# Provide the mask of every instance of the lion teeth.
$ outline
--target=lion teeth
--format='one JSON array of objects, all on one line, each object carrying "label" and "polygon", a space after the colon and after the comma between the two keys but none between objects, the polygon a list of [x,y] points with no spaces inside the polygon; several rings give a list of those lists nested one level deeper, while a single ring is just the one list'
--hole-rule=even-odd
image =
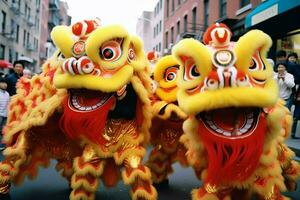
[{"label": "lion teeth", "polygon": [[71,101],[70,101],[73,107],[80,111],[92,111],[97,109],[103,105],[109,98],[109,95],[104,96],[104,98],[99,102],[95,105],[91,106],[81,106],[79,102],[78,101],[77,96],[73,95],[71,97]]}]

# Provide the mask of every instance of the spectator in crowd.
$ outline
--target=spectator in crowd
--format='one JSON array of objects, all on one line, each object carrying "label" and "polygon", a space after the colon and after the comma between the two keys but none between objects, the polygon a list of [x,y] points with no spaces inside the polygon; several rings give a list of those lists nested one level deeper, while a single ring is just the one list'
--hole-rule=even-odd
[{"label": "spectator in crowd", "polygon": [[276,52],[276,57],[274,71],[277,72],[277,67],[279,63],[286,63],[287,58],[287,54],[286,51],[282,50],[280,50]]},{"label": "spectator in crowd", "polygon": [[297,139],[296,134],[298,120],[300,120],[300,87],[298,87],[295,97],[295,103],[294,101],[295,107],[293,115],[293,123],[292,127],[291,136],[293,139]]},{"label": "spectator in crowd", "polygon": [[26,68],[23,70],[23,77],[30,79],[32,78],[32,74],[30,70]]},{"label": "spectator in crowd", "polygon": [[296,64],[298,63],[298,57],[297,53],[293,52],[291,52],[288,56],[287,58],[288,62]]},{"label": "spectator in crowd", "polygon": [[295,82],[296,85],[300,84],[300,65],[298,63],[298,57],[297,53],[293,52],[289,54],[287,58],[288,69],[287,69],[289,73],[290,73],[294,76]]},{"label": "spectator in crowd", "polygon": [[7,84],[4,77],[0,77],[0,142],[0,150],[2,150],[6,147],[2,144],[2,130],[5,124],[6,124],[7,114],[7,109],[10,97],[9,98],[9,94],[6,90],[7,88]]},{"label": "spectator in crowd", "polygon": [[293,103],[292,90],[292,88],[295,86],[294,79],[293,75],[287,72],[287,67],[285,63],[280,63],[276,65],[276,67],[278,70],[277,74],[276,72],[274,77],[278,84],[279,88],[279,97],[286,101],[286,107],[290,110]]},{"label": "spectator in crowd", "polygon": [[13,64],[13,72],[7,76],[6,80],[7,82],[7,90],[10,96],[15,95],[16,93],[16,84],[18,80],[23,74],[24,67],[22,62],[18,61],[15,61]]}]

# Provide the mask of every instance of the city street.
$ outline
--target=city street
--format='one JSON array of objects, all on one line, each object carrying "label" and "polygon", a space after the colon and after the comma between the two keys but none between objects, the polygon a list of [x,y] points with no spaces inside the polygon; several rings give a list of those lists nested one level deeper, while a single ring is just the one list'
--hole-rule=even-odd
[{"label": "city street", "polygon": [[[41,168],[38,178],[32,181],[27,179],[21,186],[16,187],[14,186],[11,188],[10,195],[6,197],[0,198],[4,200],[55,200],[68,200],[69,192],[68,185],[66,181],[54,170],[55,162],[53,161],[48,169]],[[169,188],[158,191],[159,196],[158,200],[191,200],[190,192],[192,189],[197,187],[201,184],[195,177],[193,172],[190,168],[186,169],[181,168],[178,164],[174,165],[175,172],[170,178],[170,184]],[[120,182],[116,187],[108,189],[100,186],[98,190],[96,195],[96,199],[107,200],[129,200],[129,188]],[[286,193],[286,196],[290,197],[293,200],[300,200],[300,188],[299,186],[296,192]],[[300,180],[297,184],[300,185]]]}]

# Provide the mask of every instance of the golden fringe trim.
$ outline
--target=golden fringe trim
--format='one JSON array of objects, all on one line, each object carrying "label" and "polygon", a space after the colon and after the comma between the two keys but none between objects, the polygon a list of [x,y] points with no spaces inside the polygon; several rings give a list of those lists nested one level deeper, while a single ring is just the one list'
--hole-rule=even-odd
[{"label": "golden fringe trim", "polygon": [[103,173],[104,165],[104,161],[100,161],[100,162],[97,166],[87,163],[82,163],[82,168],[80,168],[80,157],[76,157],[78,158],[75,158],[73,166],[74,170],[74,171],[76,174],[77,175],[85,175],[89,173],[95,176],[99,176]]},{"label": "golden fringe trim", "polygon": [[106,148],[99,147],[97,144],[92,143],[88,141],[85,141],[85,144],[91,145],[95,151],[98,157],[103,158],[116,157],[116,155],[115,154],[122,149],[126,148],[126,146],[138,146],[142,143],[143,139],[144,138],[142,134],[139,134],[137,138],[136,138],[131,135],[125,135],[120,138],[116,144],[113,144]]},{"label": "golden fringe trim", "polygon": [[142,199],[147,200],[156,200],[157,198],[157,192],[155,188],[151,185],[150,188],[151,186],[151,194],[150,194],[144,190],[140,190],[140,189],[136,191],[133,194],[133,192],[131,189],[130,195],[132,199],[133,200],[138,200],[142,198]]},{"label": "golden fringe trim", "polygon": [[138,168],[130,168],[133,170],[129,176],[127,176],[126,169],[123,170],[122,173],[123,182],[128,185],[133,183],[135,182],[137,178],[141,178],[142,180],[149,181],[151,184],[151,173],[148,167],[144,166],[145,172],[141,170]]},{"label": "golden fringe trim", "polygon": [[91,193],[88,193],[84,191],[77,192],[76,196],[75,193],[74,195],[75,191],[72,191],[69,197],[70,197],[70,200],[94,200],[95,198],[95,194]]},{"label": "golden fringe trim", "polygon": [[120,151],[122,152],[118,152],[114,153],[114,159],[117,165],[121,165],[127,157],[134,156],[142,158],[145,156],[146,152],[145,148],[144,148],[141,146],[133,146],[128,148],[127,148],[123,150]]},{"label": "golden fringe trim", "polygon": [[76,190],[81,188],[87,191],[92,193],[96,191],[99,185],[99,178],[97,177],[93,177],[94,179],[93,178],[93,183],[91,184],[86,177],[83,177],[78,180],[76,180],[78,174],[74,175],[76,176],[72,176],[71,180],[71,184],[72,188]]},{"label": "golden fringe trim", "polygon": [[215,194],[209,193],[205,194],[204,196],[200,198],[198,194],[198,189],[194,189],[194,191],[193,189],[191,193],[192,195],[192,200],[220,200]]},{"label": "golden fringe trim", "polygon": [[[9,117],[8,121],[10,121],[8,124],[6,131],[7,131],[3,138],[3,141],[8,144],[11,144],[14,135],[23,130],[27,130],[32,127],[35,126],[40,126],[44,124],[45,124],[49,117],[53,114],[55,110],[60,109],[61,103],[66,95],[66,91],[59,91],[59,92],[49,99],[45,100],[45,101],[38,104],[37,107],[33,108],[30,112],[28,111],[23,115],[21,119],[16,121],[11,121],[11,118],[15,115],[21,115],[20,110],[19,111],[17,107],[13,107],[15,108],[14,110],[10,110],[9,114],[8,118]],[[41,94],[39,90],[35,95]]]}]

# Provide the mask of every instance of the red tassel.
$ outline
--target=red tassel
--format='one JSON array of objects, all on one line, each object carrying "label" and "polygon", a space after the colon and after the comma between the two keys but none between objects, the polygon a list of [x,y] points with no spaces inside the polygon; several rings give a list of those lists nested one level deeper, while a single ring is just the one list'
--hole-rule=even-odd
[{"label": "red tassel", "polygon": [[247,136],[243,138],[227,138],[210,133],[201,120],[198,127],[198,132],[203,142],[208,155],[208,167],[207,176],[205,181],[209,183],[217,185],[222,184],[231,183],[237,181],[244,181],[251,176],[259,164],[259,160],[261,155],[263,151],[263,147],[267,130],[266,120],[264,115],[260,113],[257,126],[251,135]]}]

